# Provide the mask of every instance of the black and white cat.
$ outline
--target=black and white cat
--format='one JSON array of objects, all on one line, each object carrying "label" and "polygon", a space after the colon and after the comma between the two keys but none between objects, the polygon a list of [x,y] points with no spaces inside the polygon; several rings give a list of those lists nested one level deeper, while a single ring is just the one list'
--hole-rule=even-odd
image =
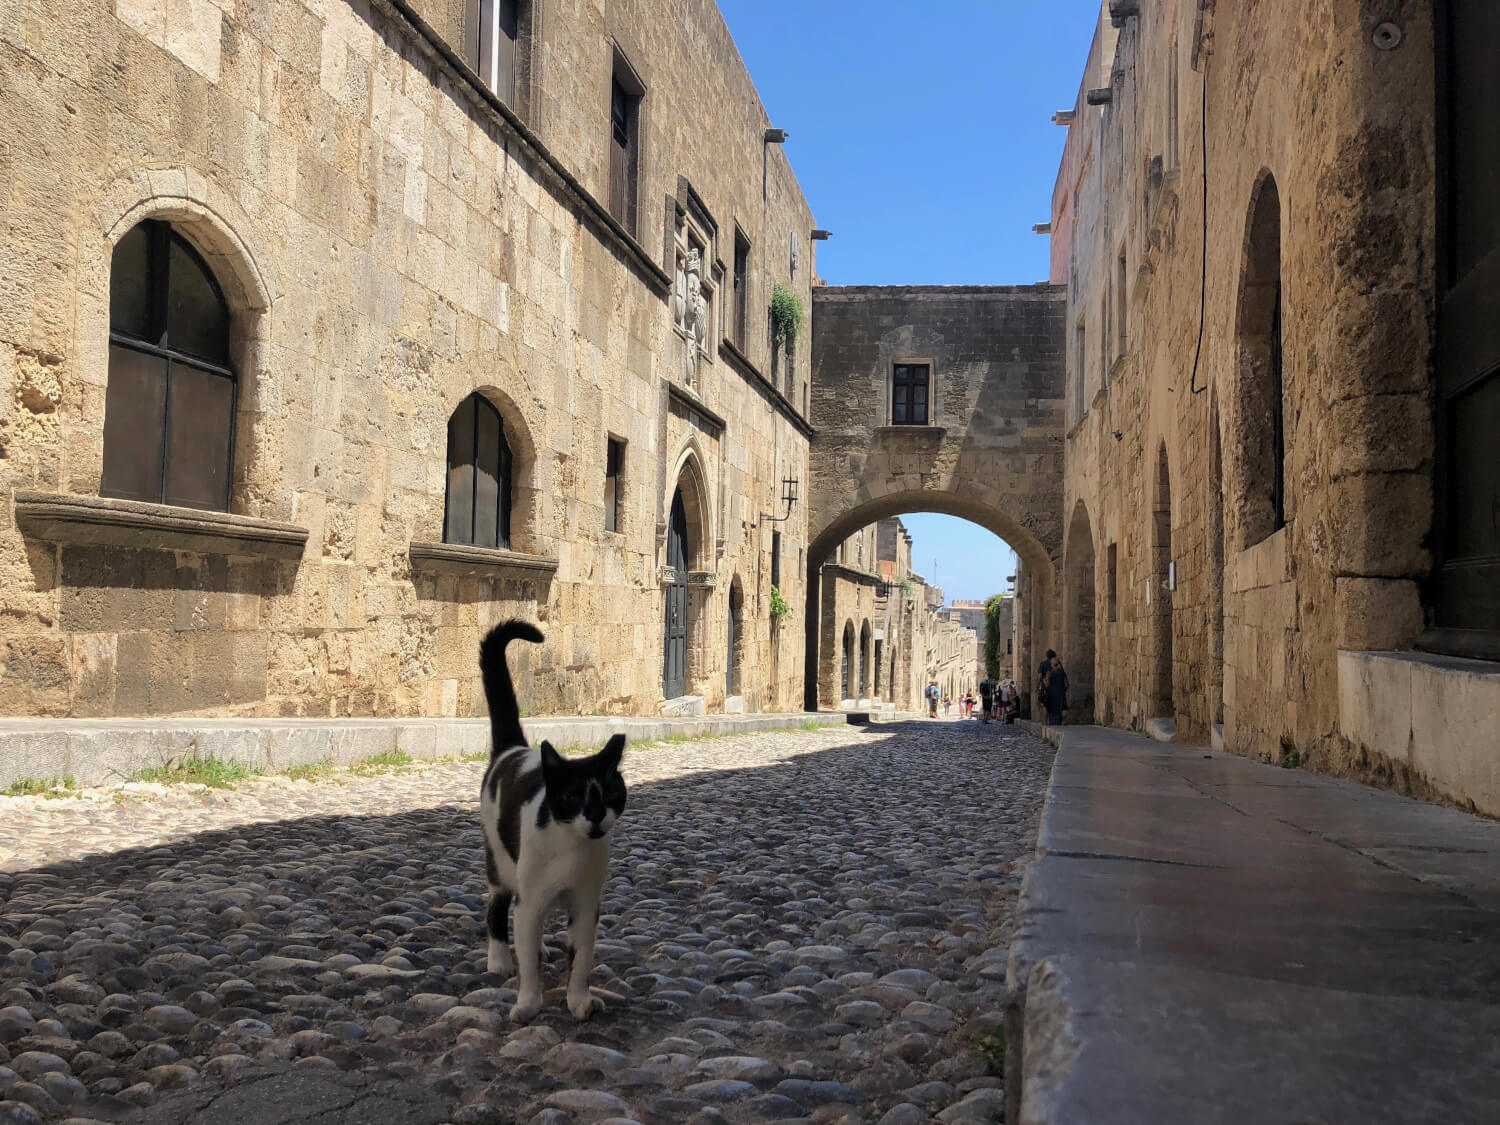
[{"label": "black and white cat", "polygon": [[584,759],[565,759],[545,740],[535,750],[526,743],[504,648],[513,638],[539,644],[544,636],[531,624],[513,620],[494,627],[480,644],[480,668],[492,723],[492,752],[481,787],[480,814],[486,845],[486,871],[490,892],[487,914],[488,970],[508,977],[514,969],[508,942],[508,910],[515,901],[515,969],[518,974],[518,997],[509,1014],[514,1023],[530,1021],[541,1006],[540,961],[543,922],[554,904],[568,909],[570,969],[566,1004],[577,1019],[585,1020],[603,1005],[589,990],[601,894],[609,859],[609,831],[623,811],[627,795],[619,767],[626,741],[624,734],[613,735],[601,752]]}]

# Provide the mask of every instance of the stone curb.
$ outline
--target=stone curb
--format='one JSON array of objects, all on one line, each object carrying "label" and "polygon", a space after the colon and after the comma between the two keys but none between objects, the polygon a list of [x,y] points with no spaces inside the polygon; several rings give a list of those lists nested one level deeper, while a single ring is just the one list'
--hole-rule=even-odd
[{"label": "stone curb", "polygon": [[[418,760],[486,753],[490,743],[489,719],[412,719],[180,719],[0,720],[0,788],[22,778],[72,778],[80,786],[99,786],[121,781],[138,771],[186,758],[216,758],[241,762],[271,772],[326,761],[348,766],[377,755],[401,751]],[[546,739],[561,748],[604,744],[614,733],[624,732],[631,741],[762,732],[814,724],[831,727],[847,725],[844,714],[793,712],[682,717],[536,717],[522,721],[532,743]]]}]

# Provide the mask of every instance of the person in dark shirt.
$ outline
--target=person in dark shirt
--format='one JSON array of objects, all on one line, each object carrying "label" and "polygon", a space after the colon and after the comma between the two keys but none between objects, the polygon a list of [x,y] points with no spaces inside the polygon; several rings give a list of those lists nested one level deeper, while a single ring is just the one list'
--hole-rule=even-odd
[{"label": "person in dark shirt", "polygon": [[1060,660],[1054,656],[1051,660],[1049,670],[1046,677],[1047,707],[1048,725],[1059,726],[1063,723],[1063,712],[1067,704],[1066,696],[1068,684],[1066,673]]}]

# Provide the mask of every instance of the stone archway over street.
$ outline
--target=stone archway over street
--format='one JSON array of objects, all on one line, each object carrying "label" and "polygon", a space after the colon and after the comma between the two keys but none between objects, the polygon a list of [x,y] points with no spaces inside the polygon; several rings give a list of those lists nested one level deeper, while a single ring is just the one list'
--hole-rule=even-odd
[{"label": "stone archway over street", "polygon": [[[858,529],[881,518],[919,511],[947,513],[969,519],[1004,539],[1017,553],[1036,590],[1043,645],[1058,630],[1057,582],[1063,547],[1064,293],[1060,286],[960,287],[821,287],[814,290],[813,364],[808,532],[807,668],[817,668],[819,570],[837,544]],[[818,707],[816,679],[809,675],[805,695],[809,710]],[[1003,589],[1006,576],[996,558],[995,590]]]}]

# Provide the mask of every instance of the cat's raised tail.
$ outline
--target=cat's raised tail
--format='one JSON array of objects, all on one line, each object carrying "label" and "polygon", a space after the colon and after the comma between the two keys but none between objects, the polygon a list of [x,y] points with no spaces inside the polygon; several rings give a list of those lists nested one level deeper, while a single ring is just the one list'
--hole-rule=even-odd
[{"label": "cat's raised tail", "polygon": [[479,664],[492,725],[492,742],[491,757],[512,746],[528,745],[521,725],[518,704],[506,657],[505,648],[512,639],[521,639],[533,643],[541,643],[545,637],[535,626],[523,621],[513,619],[497,625],[485,636],[480,645]]}]

